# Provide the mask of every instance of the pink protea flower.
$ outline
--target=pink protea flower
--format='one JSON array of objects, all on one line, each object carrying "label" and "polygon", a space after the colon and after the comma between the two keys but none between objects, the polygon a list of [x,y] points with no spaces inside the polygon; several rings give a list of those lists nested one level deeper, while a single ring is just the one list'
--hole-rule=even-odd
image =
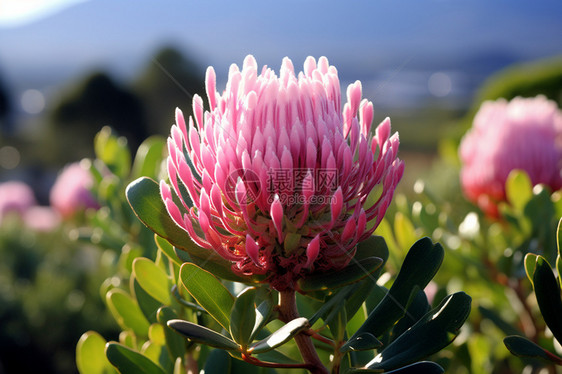
[{"label": "pink protea flower", "polygon": [[[169,155],[167,165],[171,187],[162,181],[161,193],[170,216],[200,246],[214,251],[233,263],[232,270],[239,275],[261,274],[279,291],[296,289],[296,280],[310,273],[341,269],[353,258],[357,243],[369,237],[381,221],[403,172],[403,162],[397,158],[399,141],[397,133],[390,137],[390,119],[386,119],[377,128],[374,137],[369,134],[374,111],[372,103],[362,98],[361,82],[357,81],[347,88],[348,102],[341,108],[340,86],[336,68],[323,56],[317,62],[311,56],[306,59],[303,71],[296,76],[290,59],[284,58],[279,78],[271,69],[264,67],[259,75],[254,56],[246,56],[241,72],[236,64],[231,66],[227,86],[222,95],[216,92],[216,77],[212,66],[206,72],[206,88],[210,110],[204,112],[202,98],[196,95],[193,100],[194,121],[190,117],[188,127],[179,108],[168,141]],[[180,203],[175,204],[172,190]]]},{"label": "pink protea flower", "polygon": [[10,181],[8,182],[0,183],[0,223],[8,214],[18,214],[21,218],[29,208],[36,204],[36,200],[32,189],[25,183],[17,181]]},{"label": "pink protea flower", "polygon": [[460,147],[460,155],[463,166],[461,172],[461,182],[465,195],[491,217],[498,217],[497,203],[505,200],[505,183],[510,172],[515,169],[522,169],[528,174],[533,185],[544,184],[555,190],[562,188],[562,114],[555,102],[547,100],[543,95],[532,98],[515,98],[509,102],[503,99],[484,102],[475,117],[472,129],[463,138]]},{"label": "pink protea flower", "polygon": [[50,202],[52,207],[64,218],[72,217],[77,212],[89,208],[98,209],[99,205],[92,195],[90,189],[93,184],[93,178],[88,170],[78,162],[66,166],[58,177],[50,192]]},{"label": "pink protea flower", "polygon": [[37,231],[47,232],[55,229],[60,222],[61,219],[59,214],[52,208],[47,206],[32,206],[23,214],[23,219],[27,227]]}]

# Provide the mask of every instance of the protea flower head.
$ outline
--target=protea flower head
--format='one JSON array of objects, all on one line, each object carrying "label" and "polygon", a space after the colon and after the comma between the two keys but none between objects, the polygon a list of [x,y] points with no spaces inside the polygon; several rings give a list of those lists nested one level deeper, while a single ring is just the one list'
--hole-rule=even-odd
[{"label": "protea flower head", "polygon": [[160,185],[161,194],[170,216],[200,246],[216,252],[232,263],[232,270],[240,276],[260,274],[279,291],[295,288],[295,281],[311,273],[342,269],[353,258],[357,243],[369,237],[381,221],[403,172],[403,162],[397,158],[399,141],[397,133],[390,137],[390,119],[386,119],[377,127],[374,136],[370,134],[373,111],[372,103],[362,98],[361,82],[357,81],[347,88],[347,101],[342,110],[339,80],[336,70],[324,56],[317,61],[311,57],[306,58],[303,71],[296,75],[290,58],[283,59],[279,76],[265,66],[259,74],[256,59],[247,55],[241,71],[234,63],[230,69],[226,88],[222,95],[217,92],[215,72],[211,66],[206,72],[206,87],[209,110],[204,112],[202,98],[196,95],[193,100],[194,119],[190,117],[187,125],[180,110],[176,110],[176,123],[172,128],[168,143],[169,156],[167,162],[170,185],[162,181]]},{"label": "protea flower head", "polygon": [[515,98],[508,102],[504,99],[484,102],[475,116],[472,129],[461,140],[460,155],[463,166],[461,172],[461,182],[465,195],[491,217],[498,217],[497,203],[505,200],[505,183],[510,172],[515,169],[523,170],[528,174],[533,185],[544,184],[555,190],[562,188],[562,114],[555,102],[548,100],[543,96],[532,98]]},{"label": "protea flower head", "polygon": [[99,205],[93,196],[90,190],[94,182],[92,176],[85,166],[78,162],[69,164],[65,167],[57,178],[50,192],[50,202],[52,207],[64,218],[72,217],[77,212],[89,208],[98,209]]},{"label": "protea flower head", "polygon": [[21,219],[27,210],[36,204],[35,196],[33,191],[26,183],[17,181],[7,181],[9,182],[0,183],[0,223],[7,216],[11,214],[19,215]]}]

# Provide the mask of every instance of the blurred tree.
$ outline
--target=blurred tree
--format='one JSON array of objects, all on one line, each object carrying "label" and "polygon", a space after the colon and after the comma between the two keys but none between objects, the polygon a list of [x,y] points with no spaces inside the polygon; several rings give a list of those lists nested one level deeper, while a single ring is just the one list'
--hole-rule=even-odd
[{"label": "blurred tree", "polygon": [[167,135],[171,124],[174,122],[174,111],[176,107],[180,107],[187,118],[192,112],[191,106],[192,96],[196,93],[204,97],[204,73],[196,63],[185,57],[177,49],[170,47],[164,47],[148,63],[146,67],[134,83],[135,89],[143,100],[148,120],[148,129],[151,134]]},{"label": "blurred tree", "polygon": [[[479,89],[476,93],[471,107],[463,118],[459,120],[458,125],[449,127],[448,132],[449,136],[441,140],[439,146],[439,153],[446,162],[456,167],[460,166],[457,149],[461,138],[471,126],[475,115],[484,101],[502,98],[509,100],[515,97],[534,97],[538,95],[544,95],[549,99],[557,102],[559,107],[562,108],[562,55],[525,63],[514,64],[490,76]],[[445,189],[451,190],[445,183]]]},{"label": "blurred tree", "polygon": [[108,125],[127,138],[131,147],[135,149],[148,135],[145,117],[141,100],[130,90],[121,86],[105,73],[96,72],[82,80],[67,92],[55,106],[50,116],[50,131],[47,137],[46,149],[50,151],[54,161],[58,163],[72,161],[85,157],[93,156],[92,140],[97,132],[104,126]]},{"label": "blurred tree", "polygon": [[491,76],[482,86],[477,93],[472,107],[466,117],[471,123],[473,117],[483,101],[504,98],[508,100],[518,96],[525,97],[534,97],[540,94],[558,103],[558,107],[562,107],[562,56],[555,57],[536,61],[528,63],[515,64],[506,68]]}]

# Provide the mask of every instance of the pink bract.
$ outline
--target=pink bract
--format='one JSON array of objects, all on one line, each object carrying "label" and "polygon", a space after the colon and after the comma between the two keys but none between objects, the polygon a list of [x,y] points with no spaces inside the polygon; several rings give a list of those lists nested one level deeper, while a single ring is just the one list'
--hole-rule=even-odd
[{"label": "pink bract", "polygon": [[93,196],[90,190],[93,184],[93,178],[88,170],[78,162],[66,166],[58,177],[50,192],[50,201],[51,205],[62,217],[67,218],[71,217],[77,212],[89,208],[98,209],[99,205]]},{"label": "pink bract", "polygon": [[472,129],[461,140],[460,155],[463,166],[461,172],[461,184],[467,198],[477,204],[487,214],[492,217],[498,217],[497,203],[505,200],[505,183],[510,172],[515,169],[521,169],[528,174],[533,185],[544,184],[555,190],[562,188],[562,114],[555,102],[548,100],[543,96],[532,98],[515,98],[509,102],[503,99],[484,102],[475,116]]},{"label": "pink bract", "polygon": [[295,75],[291,59],[283,59],[279,76],[265,66],[259,74],[256,59],[247,55],[241,71],[236,64],[231,66],[225,91],[220,95],[216,90],[216,76],[212,67],[207,69],[206,84],[209,111],[204,111],[202,98],[196,95],[193,100],[194,119],[190,117],[187,125],[180,110],[176,110],[176,125],[172,126],[168,144],[169,156],[167,162],[170,185],[161,182],[161,194],[171,218],[200,246],[214,251],[232,263],[232,270],[240,276],[260,274],[279,291],[296,288],[296,281],[310,273],[342,269],[354,257],[357,243],[369,237],[381,221],[404,170],[403,162],[397,158],[399,141],[397,133],[390,137],[390,119],[386,119],[376,128],[374,137],[370,133],[373,111],[372,103],[362,97],[362,89],[359,80],[347,88],[347,101],[342,110],[340,87],[337,71],[324,56],[317,61],[309,56],[304,63],[304,71]]}]

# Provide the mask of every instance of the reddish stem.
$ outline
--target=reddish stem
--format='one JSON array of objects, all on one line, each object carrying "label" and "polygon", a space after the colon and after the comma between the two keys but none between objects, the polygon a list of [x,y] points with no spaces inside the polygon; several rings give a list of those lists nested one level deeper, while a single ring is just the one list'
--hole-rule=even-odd
[{"label": "reddish stem", "polygon": [[[301,332],[294,337],[302,357],[309,371],[313,374],[327,374],[329,373],[322,363],[311,340],[310,336],[305,333]],[[294,290],[290,290],[286,291],[281,291],[280,294],[279,311],[281,319],[285,321],[290,321],[299,317],[299,316],[296,304],[296,296]]]}]

